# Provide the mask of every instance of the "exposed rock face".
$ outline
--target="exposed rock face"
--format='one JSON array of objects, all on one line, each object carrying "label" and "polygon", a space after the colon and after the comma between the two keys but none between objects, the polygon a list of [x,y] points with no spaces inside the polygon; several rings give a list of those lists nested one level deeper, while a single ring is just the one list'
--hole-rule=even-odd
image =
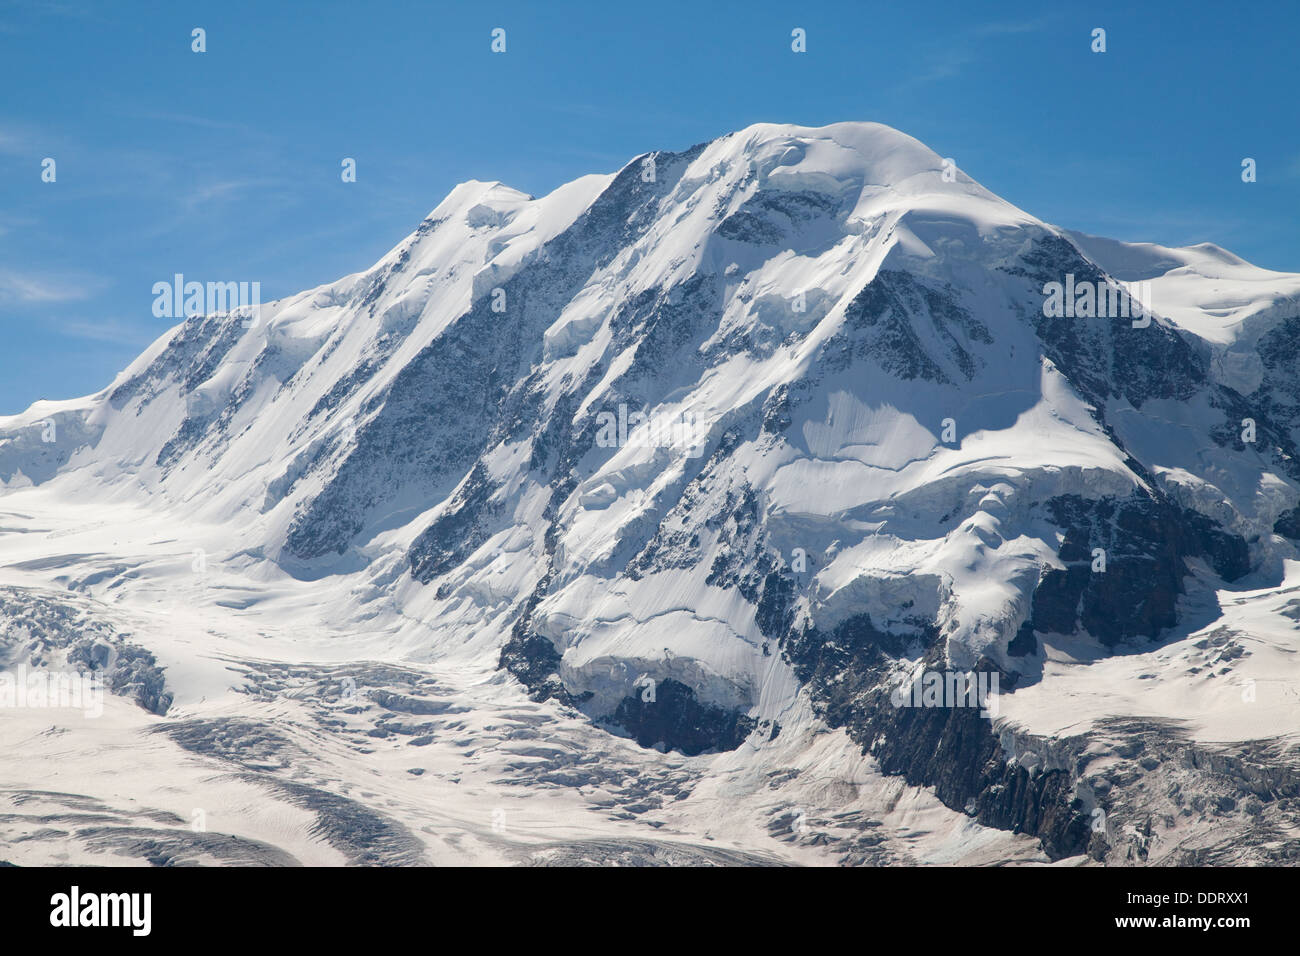
[{"label": "exposed rock face", "polygon": [[625,697],[608,720],[627,731],[643,746],[659,746],[668,749],[678,749],[689,756],[709,750],[731,750],[739,746],[754,728],[756,722],[742,714],[699,703],[692,689],[677,681],[668,679],[639,695]]},{"label": "exposed rock face", "polygon": [[1074,635],[1082,628],[1108,646],[1135,639],[1156,639],[1162,629],[1176,624],[1176,601],[1181,596],[1188,558],[1203,558],[1225,581],[1234,581],[1249,571],[1248,548],[1241,538],[1225,533],[1204,517],[1155,498],[1086,501],[1074,495],[1047,500],[1045,508],[1065,535],[1058,555],[1065,568],[1046,571],[1033,596],[1033,613],[1027,624],[1040,631]]}]

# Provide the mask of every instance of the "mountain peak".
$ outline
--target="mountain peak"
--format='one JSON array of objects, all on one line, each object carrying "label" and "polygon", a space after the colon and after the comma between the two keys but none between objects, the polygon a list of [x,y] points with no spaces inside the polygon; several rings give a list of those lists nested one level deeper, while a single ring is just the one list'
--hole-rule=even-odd
[{"label": "mountain peak", "polygon": [[[1190,788],[1182,736],[1147,746],[1173,719],[1198,721],[1212,741],[1292,730],[1295,702],[1269,689],[1300,677],[1290,594],[1300,587],[1300,419],[1292,277],[1250,269],[1214,247],[1133,247],[1060,232],[1006,204],[913,137],[874,122],[818,127],[759,124],[683,151],[645,154],[615,174],[582,177],[536,199],[495,181],[461,183],[408,238],[369,270],[264,306],[255,323],[232,314],[188,315],[102,394],[0,422],[7,576],[124,622],[154,648],[175,702],[213,716],[267,703],[280,722],[289,698],[223,697],[231,660],[262,674],[271,650],[285,660],[261,685],[310,704],[341,672],[298,668],[300,660],[383,662],[356,674],[360,700],[303,713],[313,747],[346,716],[358,719],[337,747],[393,765],[410,741],[463,759],[455,714],[502,715],[531,695],[526,721],[546,720],[550,697],[593,718],[564,725],[604,749],[616,727],[640,744],[726,765],[766,784],[754,815],[820,798],[829,761],[843,761],[845,780],[900,773],[967,820],[1041,838],[1045,857],[1127,854],[1097,845],[1082,794],[1115,792],[1111,758],[1090,764],[1083,753],[1158,754],[1141,767]],[[942,711],[895,693],[916,669],[1006,681],[992,711],[950,698]],[[1124,280],[1150,286],[1156,322],[1081,309],[1067,318],[1047,312],[1044,290],[1065,281],[1098,306]],[[1246,843],[1260,816],[1243,811],[1178,823],[1260,860],[1283,852]],[[1182,810],[1126,802],[1168,788],[1139,785],[1106,807],[1116,833]],[[408,684],[390,664],[433,661],[437,681]],[[717,803],[684,790],[683,802],[711,826]],[[467,704],[415,699],[462,681]],[[137,655],[130,686],[161,686]],[[1153,717],[1132,734],[1096,720]],[[1258,702],[1242,709],[1240,683],[1259,684]],[[788,771],[797,754],[812,754],[805,779]],[[1201,777],[1237,806],[1242,790]],[[1265,832],[1294,831],[1293,813]],[[650,749],[637,766],[663,767]]]},{"label": "mountain peak", "polygon": [[443,218],[480,205],[501,209],[519,206],[533,200],[532,196],[498,181],[483,181],[472,179],[456,185],[428,215],[425,220]]},{"label": "mountain peak", "polygon": [[980,185],[963,171],[954,158],[942,156],[912,136],[882,123],[855,121],[812,127],[791,124],[757,123],[709,143],[694,165],[703,173],[708,168],[739,165],[753,174],[760,190],[815,192],[852,200],[846,223],[863,222],[894,211],[916,210],[975,223],[982,231],[995,226],[1041,223]]}]

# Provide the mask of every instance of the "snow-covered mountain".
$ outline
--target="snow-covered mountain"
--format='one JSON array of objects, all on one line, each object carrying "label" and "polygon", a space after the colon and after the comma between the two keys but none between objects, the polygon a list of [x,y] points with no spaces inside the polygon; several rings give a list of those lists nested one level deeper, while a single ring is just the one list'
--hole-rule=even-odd
[{"label": "snow-covered mountain", "polygon": [[[1300,275],[1265,272],[1210,244],[1181,249],[1100,239],[1049,226],[995,196],[914,139],[876,123],[814,128],[760,124],[680,153],[656,152],[535,199],[498,183],[465,182],[373,268],[260,309],[191,317],[165,334],[103,392],[0,419],[1,608],[10,666],[97,667],[119,695],[98,718],[67,717],[56,744],[42,731],[54,712],[19,708],[6,717],[0,859],[75,859],[107,851],[141,857],[282,862],[552,861],[1271,862],[1297,859],[1300,782],[1292,746],[1300,729],[1300,563]],[[927,705],[924,675],[975,672],[999,690],[983,707]],[[53,837],[33,822],[70,800],[118,821]]]}]

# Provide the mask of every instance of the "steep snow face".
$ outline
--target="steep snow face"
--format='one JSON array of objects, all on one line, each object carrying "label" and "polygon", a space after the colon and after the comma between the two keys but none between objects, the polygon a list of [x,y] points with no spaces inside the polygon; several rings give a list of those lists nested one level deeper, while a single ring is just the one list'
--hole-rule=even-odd
[{"label": "steep snow face", "polygon": [[[1063,233],[1002,201],[912,138],[879,124],[848,123],[819,128],[761,124],[679,153],[650,153],[611,176],[587,176],[536,200],[497,183],[463,183],[372,269],[261,308],[261,315],[194,316],[169,332],[102,394],[0,420],[0,479],[14,504],[74,498],[162,516],[201,537],[205,553],[249,582],[308,590],[333,621],[392,635],[387,653],[490,673],[499,663],[538,699],[553,697],[642,742],[694,754],[805,732],[813,719],[845,727],[860,745],[889,739],[877,758],[958,809],[977,804],[993,825],[1020,828],[1039,806],[993,807],[913,758],[939,729],[883,721],[888,686],[913,665],[990,670],[1049,695],[1060,655],[1132,650],[1180,625],[1183,607],[1238,578],[1264,589],[1281,580],[1299,528],[1296,277],[1265,273],[1216,248],[1168,249]],[[1092,289],[1093,307],[1058,316],[1044,305],[1053,284]],[[1058,856],[1083,851],[1073,810],[1045,838]],[[1147,314],[1097,315],[1107,291],[1144,300]],[[140,601],[158,589],[139,568],[111,585]],[[1032,731],[1034,707],[1016,713]]]}]

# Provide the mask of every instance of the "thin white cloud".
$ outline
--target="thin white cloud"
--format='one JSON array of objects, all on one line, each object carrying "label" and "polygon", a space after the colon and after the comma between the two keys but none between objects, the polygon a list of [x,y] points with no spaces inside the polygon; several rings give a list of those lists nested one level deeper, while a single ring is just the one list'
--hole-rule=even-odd
[{"label": "thin white cloud", "polygon": [[95,341],[134,346],[142,346],[152,341],[165,329],[161,326],[148,327],[139,323],[134,323],[117,320],[55,319],[51,322],[68,337]]},{"label": "thin white cloud", "polygon": [[967,69],[990,55],[989,45],[999,38],[1040,32],[1049,28],[1054,21],[1050,16],[1027,20],[991,22],[974,27],[961,34],[949,35],[926,44],[919,58],[918,70],[898,85],[897,90],[904,90],[955,78],[964,73]]},{"label": "thin white cloud", "polygon": [[0,128],[0,154],[9,155],[22,155],[31,151],[30,139],[12,128]]},{"label": "thin white cloud", "polygon": [[107,284],[103,279],[91,276],[67,274],[59,275],[20,273],[9,270],[0,270],[0,302],[17,302],[23,304],[43,304],[85,300]]},{"label": "thin white cloud", "polygon": [[37,220],[30,217],[19,217],[0,214],[0,238],[11,232],[16,228],[23,227],[28,227],[36,224]]},{"label": "thin white cloud", "polygon": [[239,194],[253,187],[264,185],[274,185],[274,180],[231,180],[208,183],[200,186],[183,198],[182,203],[187,210],[218,200],[238,198]]},{"label": "thin white cloud", "polygon": [[1041,31],[1047,28],[1054,21],[1046,16],[1031,20],[1011,21],[1003,21],[984,24],[974,29],[974,33],[979,36],[1017,35]]},{"label": "thin white cloud", "polygon": [[273,137],[245,123],[216,119],[195,114],[152,110],[144,110],[124,107],[116,110],[117,114],[127,119],[183,125],[207,130],[236,132],[248,137],[266,141],[273,141]]},{"label": "thin white cloud", "polygon": [[17,9],[36,14],[82,20],[102,21],[104,17],[103,12],[90,3],[70,2],[66,0],[11,0],[7,5],[12,9]]}]

